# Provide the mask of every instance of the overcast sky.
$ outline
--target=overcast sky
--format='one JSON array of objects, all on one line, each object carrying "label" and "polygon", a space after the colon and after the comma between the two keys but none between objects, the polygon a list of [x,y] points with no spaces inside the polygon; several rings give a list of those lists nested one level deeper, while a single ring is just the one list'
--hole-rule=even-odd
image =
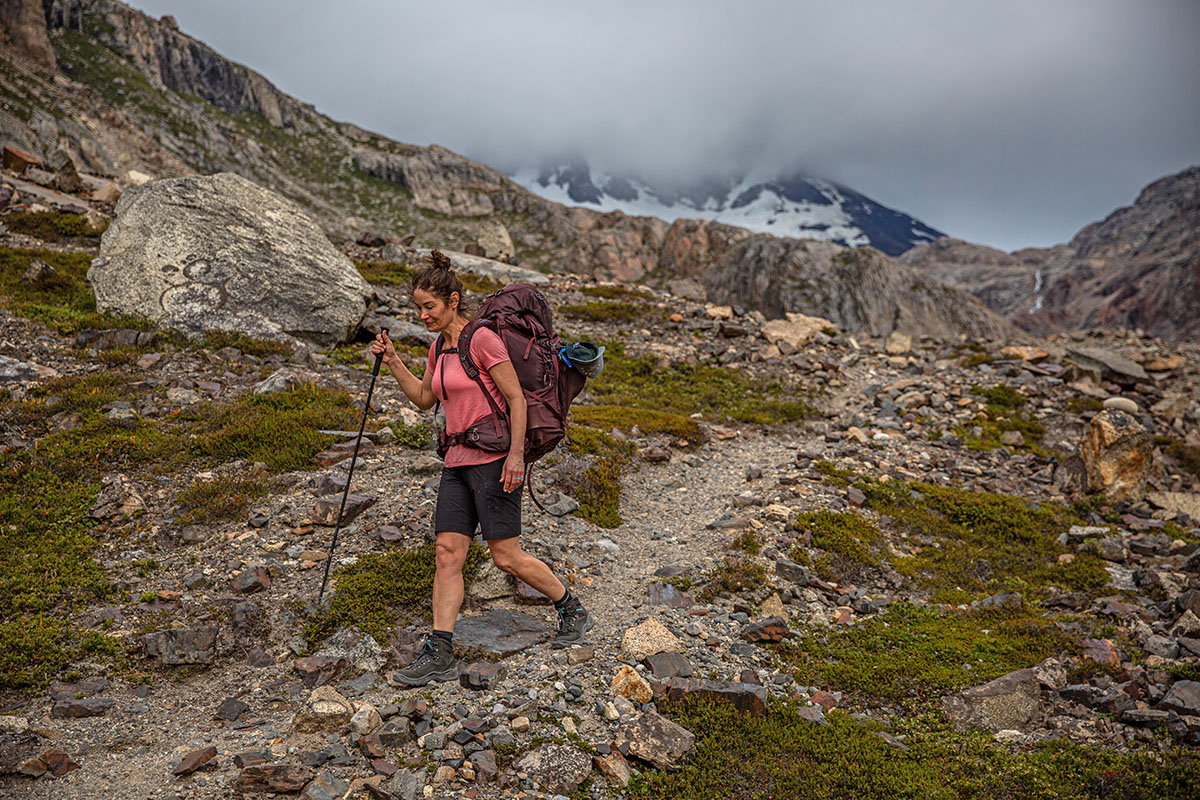
[{"label": "overcast sky", "polygon": [[576,151],[599,167],[657,177],[713,176],[744,169],[767,175],[794,169],[838,181],[955,236],[1007,249],[1066,241],[1081,227],[1130,202],[1147,182],[1200,162],[1200,4],[1197,0],[1072,0],[768,2],[463,2],[369,0],[135,0],[132,4],[155,16],[173,14],[183,30],[327,114],[410,143],[443,145],[506,170]]}]

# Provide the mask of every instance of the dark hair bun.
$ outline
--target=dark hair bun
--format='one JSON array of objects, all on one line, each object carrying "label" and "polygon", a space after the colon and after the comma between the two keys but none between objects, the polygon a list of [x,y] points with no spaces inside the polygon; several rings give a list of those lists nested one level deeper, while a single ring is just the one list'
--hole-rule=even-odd
[{"label": "dark hair bun", "polygon": [[452,270],[452,263],[449,257],[440,251],[435,249],[429,254],[430,267],[434,269],[444,270],[448,271]]}]

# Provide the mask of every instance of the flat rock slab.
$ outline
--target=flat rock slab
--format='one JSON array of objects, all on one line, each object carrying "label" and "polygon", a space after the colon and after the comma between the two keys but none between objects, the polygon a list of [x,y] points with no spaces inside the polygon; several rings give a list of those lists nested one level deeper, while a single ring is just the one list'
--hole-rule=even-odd
[{"label": "flat rock slab", "polygon": [[654,605],[662,605],[672,608],[687,608],[694,604],[691,597],[681,592],[675,587],[669,584],[651,583],[648,587],[648,598],[650,603]]},{"label": "flat rock slab", "polygon": [[190,774],[208,763],[217,756],[217,751],[213,745],[188,752],[172,769],[172,774],[178,776]]},{"label": "flat rock slab", "polygon": [[305,766],[285,764],[267,764],[267,765],[248,767],[241,772],[234,783],[235,790],[243,792],[298,793],[314,776],[313,770]]},{"label": "flat rock slab", "polygon": [[618,745],[626,744],[630,754],[661,769],[675,769],[682,765],[683,760],[694,747],[695,737],[691,732],[670,720],[652,711],[638,714],[618,729],[616,739]]},{"label": "flat rock slab", "polygon": [[748,625],[742,632],[742,637],[751,642],[778,643],[793,635],[784,619],[777,617],[769,617]]},{"label": "flat rock slab", "polygon": [[213,626],[191,629],[171,629],[153,632],[145,635],[143,639],[146,655],[164,665],[209,664],[215,659],[217,644],[217,628]]},{"label": "flat rock slab", "polygon": [[1104,378],[1123,384],[1149,381],[1149,377],[1141,365],[1113,351],[1101,348],[1089,347],[1069,347],[1067,351],[1067,359],[1085,368],[1099,370]]},{"label": "flat rock slab", "polygon": [[1181,680],[1174,683],[1161,702],[1157,705],[1157,709],[1167,711],[1174,711],[1179,714],[1195,716],[1200,715],[1200,682],[1188,680]]},{"label": "flat rock slab", "polygon": [[1024,730],[1037,713],[1040,696],[1040,686],[1033,669],[1021,669],[999,677],[987,683],[966,689],[958,694],[943,697],[942,702],[944,712],[954,728],[961,732],[973,726],[994,732],[1002,730]]},{"label": "flat rock slab", "polygon": [[110,709],[116,706],[116,701],[110,698],[96,697],[88,697],[80,699],[63,699],[56,702],[51,711],[51,716],[58,718],[78,718],[102,715]]},{"label": "flat rock slab", "polygon": [[527,773],[530,779],[539,784],[544,790],[558,794],[572,794],[592,772],[591,757],[571,745],[551,744],[542,745],[536,749],[525,754],[515,765],[516,769]]},{"label": "flat rock slab", "polygon": [[[316,455],[315,460],[320,466],[327,467],[348,459],[355,457],[355,438],[334,445]],[[369,439],[365,438],[358,442],[357,457],[361,458],[375,451],[375,446]]]},{"label": "flat rock slab", "polygon": [[496,609],[479,616],[460,619],[455,626],[455,644],[464,647],[477,647],[488,652],[503,655],[517,652],[547,640],[550,634],[544,623],[528,615],[507,609]]},{"label": "flat rock slab", "polygon": [[681,678],[690,677],[694,672],[688,659],[679,653],[671,652],[648,655],[643,661],[653,676],[660,679]]},{"label": "flat rock slab", "polygon": [[705,700],[726,703],[740,711],[755,717],[765,714],[768,695],[766,687],[754,684],[726,681],[680,678],[672,678],[666,683],[665,694],[671,701]]},{"label": "flat rock slab", "polygon": [[[342,497],[335,495],[317,499],[316,507],[311,520],[316,524],[331,527],[338,525],[338,514],[342,501]],[[365,510],[375,504],[378,498],[374,496],[352,494],[346,495],[344,509],[341,516],[341,525],[348,525]]]}]

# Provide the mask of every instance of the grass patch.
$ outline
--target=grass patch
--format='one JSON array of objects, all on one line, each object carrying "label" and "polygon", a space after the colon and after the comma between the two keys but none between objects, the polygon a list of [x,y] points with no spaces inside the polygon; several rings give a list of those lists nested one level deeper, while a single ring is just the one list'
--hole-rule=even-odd
[{"label": "grass patch", "polygon": [[41,689],[75,660],[86,657],[108,662],[124,660],[122,644],[116,638],[94,631],[81,633],[62,620],[42,615],[35,615],[0,622],[0,642],[5,643],[0,649],[0,686],[23,689]]},{"label": "grass patch", "polygon": [[880,561],[873,551],[883,543],[882,534],[872,522],[854,512],[835,512],[822,510],[798,514],[792,524],[794,529],[811,534],[812,545],[824,550],[825,554],[814,559],[813,566],[822,578],[830,581],[859,579],[864,569],[879,566]]},{"label": "grass patch", "polygon": [[181,524],[210,524],[233,519],[243,516],[253,501],[268,495],[275,487],[274,483],[260,473],[221,475],[211,480],[197,481],[177,494],[175,499],[180,511],[175,521]]},{"label": "grass patch", "polygon": [[587,286],[580,289],[581,294],[588,297],[610,300],[643,300],[652,299],[651,295],[644,291],[639,289],[621,286]]},{"label": "grass patch", "polygon": [[916,483],[905,485],[870,483],[864,487],[868,497],[868,507],[889,518],[900,530],[913,536],[919,548],[912,558],[894,558],[892,566],[932,592],[934,602],[960,603],[1007,589],[1042,596],[1057,591],[1092,591],[1104,588],[1110,579],[1099,557],[1080,552],[1069,565],[1058,563],[1058,555],[1069,552],[1055,540],[1078,520],[1069,509],[1052,504],[1038,504],[1017,497]]},{"label": "grass patch", "polygon": [[402,421],[398,420],[389,424],[395,436],[395,441],[402,446],[414,449],[428,449],[432,446],[434,433],[434,424],[430,421],[423,422],[412,426],[407,425]]},{"label": "grass patch", "polygon": [[735,594],[757,588],[767,582],[767,572],[765,566],[741,557],[726,557],[720,564],[707,572],[702,578],[706,581],[697,598],[702,602],[710,602],[722,593]]},{"label": "grass patch", "polygon": [[3,216],[3,223],[15,232],[34,237],[50,243],[73,242],[85,239],[92,243],[103,232],[103,228],[96,229],[89,224],[85,215],[72,213],[61,213],[54,211],[16,211]]},{"label": "grass patch", "polygon": [[[95,297],[85,277],[93,256],[85,253],[67,253],[49,250],[0,248],[0,292],[8,308],[16,315],[38,321],[61,333],[70,334],[87,329],[131,328],[141,330],[152,330],[156,326],[149,320],[120,315],[104,314],[96,311]],[[33,285],[21,280],[33,259],[39,259],[53,268],[53,275]]]},{"label": "grass patch", "polygon": [[[353,626],[384,644],[387,633],[397,625],[413,621],[427,621],[431,616],[429,605],[435,571],[435,545],[427,544],[420,547],[363,556],[354,564],[340,568],[334,573],[332,598],[329,606],[305,627],[305,637],[311,647],[344,627]],[[464,569],[464,578],[468,583],[486,557],[486,550],[472,540]]]},{"label": "grass patch", "polygon": [[1076,414],[1081,414],[1087,412],[1100,412],[1103,408],[1103,403],[1099,399],[1091,397],[1072,397],[1067,399],[1064,405],[1064,409],[1069,413]]},{"label": "grass patch", "polygon": [[698,421],[683,415],[648,409],[609,405],[599,406],[576,406],[571,409],[571,421],[602,430],[618,429],[629,432],[635,427],[645,434],[664,434],[691,442],[700,442],[704,437]]},{"label": "grass patch", "polygon": [[738,535],[732,542],[732,547],[743,551],[752,556],[757,555],[761,552],[763,543],[763,537],[759,534],[753,531],[747,530]]},{"label": "grass patch", "polygon": [[861,705],[899,704],[912,709],[935,703],[942,696],[1034,664],[1078,644],[1051,622],[1020,612],[959,612],[899,603],[881,614],[843,631],[818,631],[774,647],[781,661],[795,672],[800,683],[827,686],[853,696]]},{"label": "grass patch", "polygon": [[[1027,449],[1042,457],[1048,457],[1050,453],[1039,445],[1045,432],[1044,426],[1025,411],[1021,410],[1027,401],[1025,395],[1007,385],[1002,384],[986,389],[976,386],[972,386],[972,392],[984,398],[986,402],[985,411],[968,424],[955,429],[955,433],[964,443],[967,448],[977,450],[990,450],[1002,447],[1015,447]],[[1007,445],[1001,441],[1001,436],[1009,432],[1018,432],[1023,440],[1017,445]],[[978,437],[970,435],[973,427],[979,427],[982,433]]]},{"label": "grass patch", "polygon": [[753,378],[736,371],[716,366],[679,364],[660,369],[649,355],[635,358],[624,355],[624,343],[616,342],[607,344],[604,371],[599,378],[589,382],[588,390],[597,403],[649,409],[685,416],[699,413],[709,418],[727,418],[755,424],[784,424],[815,416],[818,412],[807,402],[802,387]]},{"label": "grass patch", "polygon": [[654,312],[660,310],[646,304],[626,301],[620,302],[595,300],[580,304],[564,304],[558,308],[559,315],[569,319],[591,322],[608,322],[629,324],[642,321],[654,316]]},{"label": "grass patch", "polygon": [[409,286],[417,271],[406,265],[388,261],[366,260],[359,260],[354,262],[361,276],[370,283],[388,286]]},{"label": "grass patch", "polygon": [[576,489],[576,498],[580,505],[578,515],[600,527],[609,529],[619,527],[622,522],[619,511],[621,492],[621,475],[637,449],[633,443],[621,440],[601,430],[581,425],[573,425],[569,430],[567,444],[568,452],[576,456],[592,458],[592,462],[583,475]]},{"label": "grass patch", "polygon": [[214,351],[227,347],[232,347],[246,354],[261,358],[273,355],[291,355],[292,347],[282,341],[252,337],[236,331],[210,329],[205,331],[197,346]]},{"label": "grass patch", "polygon": [[320,429],[352,430],[358,419],[348,393],[313,386],[267,395],[242,395],[232,405],[212,408],[197,437],[190,445],[190,451],[199,457],[223,461],[242,460],[265,463],[270,471],[280,472],[313,468],[313,455],[336,441],[336,437],[320,434]]},{"label": "grass patch", "polygon": [[649,770],[634,778],[627,791],[637,800],[675,800],[682,797],[710,800],[842,800],[891,800],[895,798],[914,800],[1077,800],[1100,797],[1133,800],[1195,796],[1200,789],[1200,755],[1178,748],[1164,754],[1115,752],[1055,742],[1016,752],[997,744],[984,732],[956,735],[933,715],[898,721],[894,732],[905,739],[907,753],[892,747],[877,735],[880,725],[854,720],[836,711],[828,716],[829,725],[816,725],[800,717],[798,703],[773,703],[765,715],[754,719],[725,705],[712,703],[668,704],[663,710],[696,735],[696,750],[680,770],[668,772]]},{"label": "grass patch", "polygon": [[853,470],[840,468],[828,460],[821,460],[816,462],[813,466],[814,471],[823,476],[826,482],[840,488],[846,488],[857,475]]},{"label": "grass patch", "polygon": [[1182,469],[1200,478],[1200,447],[1190,445],[1176,438],[1168,436],[1157,436],[1154,441],[1171,457],[1176,460]]}]

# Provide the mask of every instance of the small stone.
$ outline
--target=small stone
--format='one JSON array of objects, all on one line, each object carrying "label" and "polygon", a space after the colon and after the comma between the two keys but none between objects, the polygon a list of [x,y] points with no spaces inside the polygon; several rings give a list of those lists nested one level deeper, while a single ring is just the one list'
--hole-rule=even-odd
[{"label": "small stone", "polygon": [[51,710],[51,716],[57,718],[80,718],[98,716],[103,714],[116,705],[116,701],[110,698],[89,697],[80,699],[63,699],[56,702]]},{"label": "small stone", "polygon": [[217,756],[217,751],[213,745],[188,752],[172,769],[172,775],[180,776],[189,774],[204,766]]},{"label": "small stone", "polygon": [[351,702],[331,687],[321,686],[315,689],[293,720],[292,727],[294,731],[304,733],[315,733],[335,730],[348,723],[354,715],[356,710]]},{"label": "small stone", "polygon": [[1127,398],[1126,397],[1110,397],[1103,401],[1104,408],[1112,409],[1126,413],[1126,414],[1135,415],[1139,413],[1138,405],[1134,401]]},{"label": "small stone", "polygon": [[525,773],[544,790],[559,794],[573,794],[592,772],[591,757],[572,746],[548,743],[522,756],[514,765],[517,771]]},{"label": "small stone", "polygon": [[694,747],[696,737],[691,732],[668,719],[652,711],[634,715],[628,722],[620,727],[617,733],[617,744],[634,756],[661,769],[677,769]]},{"label": "small stone", "polygon": [[531,723],[528,717],[522,716],[517,716],[511,720],[511,727],[514,732],[519,733],[523,733],[530,730]]},{"label": "small stone", "polygon": [[748,625],[742,632],[742,637],[748,641],[766,643],[778,643],[793,635],[789,629],[786,622],[780,617],[769,617]]},{"label": "small stone", "polygon": [[642,661],[654,677],[661,679],[667,679],[675,677],[690,677],[693,673],[691,664],[683,655],[673,652],[668,652],[650,655]]},{"label": "small stone", "polygon": [[235,698],[226,698],[220,705],[214,714],[215,718],[227,721],[234,721],[243,713],[248,709],[248,705],[244,702]]},{"label": "small stone", "polygon": [[[330,527],[335,527],[338,523],[338,512],[342,505],[342,497],[336,496],[318,498],[312,520],[314,524]],[[351,493],[345,496],[345,506],[340,519],[343,526],[348,525],[364,511],[376,503],[378,498],[374,496],[368,496]]]},{"label": "small stone", "polygon": [[653,691],[649,685],[636,670],[627,665],[623,665],[614,677],[610,685],[610,691],[614,694],[621,696],[638,703],[647,703],[653,699]]},{"label": "small stone", "polygon": [[351,718],[349,724],[352,731],[358,734],[363,735],[372,733],[382,725],[382,720],[376,708],[369,703],[362,703]]},{"label": "small stone", "polygon": [[665,652],[682,652],[685,648],[684,644],[660,622],[651,618],[625,631],[622,639],[621,650],[621,657],[633,661],[639,661],[650,655]]},{"label": "small stone", "polygon": [[322,772],[315,777],[304,789],[300,796],[304,800],[341,800],[350,792],[350,783],[330,772]]},{"label": "small stone", "polygon": [[464,688],[471,690],[486,690],[491,688],[496,684],[504,679],[507,674],[507,668],[501,664],[489,662],[477,662],[467,666],[459,675],[460,683]]}]

